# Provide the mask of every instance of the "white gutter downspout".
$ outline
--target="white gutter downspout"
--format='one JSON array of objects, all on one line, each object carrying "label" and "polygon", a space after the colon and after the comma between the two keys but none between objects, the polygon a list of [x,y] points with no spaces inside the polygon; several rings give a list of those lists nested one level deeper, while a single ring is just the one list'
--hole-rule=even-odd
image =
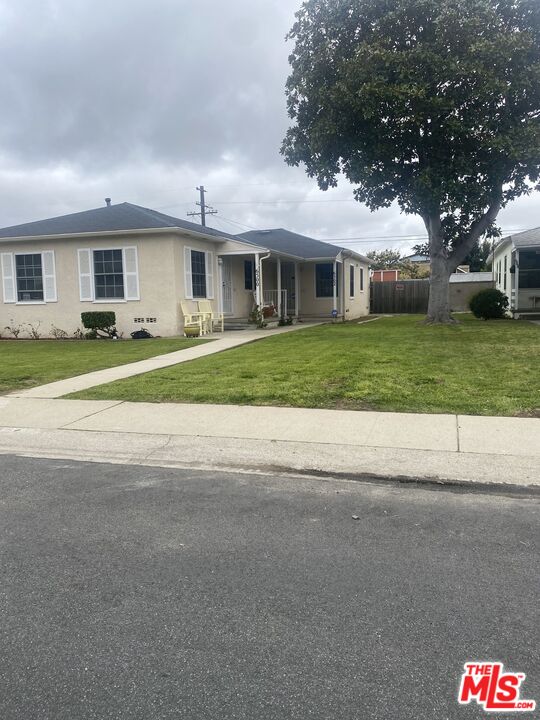
[{"label": "white gutter downspout", "polygon": [[278,255],[277,262],[277,304],[278,316],[281,320],[282,314],[282,309],[281,286],[281,259]]}]

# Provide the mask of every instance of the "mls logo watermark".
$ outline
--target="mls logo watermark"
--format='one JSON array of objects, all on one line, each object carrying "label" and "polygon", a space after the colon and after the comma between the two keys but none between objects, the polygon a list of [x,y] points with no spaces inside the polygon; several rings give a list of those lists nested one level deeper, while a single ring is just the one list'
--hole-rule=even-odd
[{"label": "mls logo watermark", "polygon": [[482,706],[486,712],[526,712],[535,710],[536,703],[533,699],[520,699],[520,688],[526,677],[524,673],[505,672],[501,662],[484,661],[486,662],[469,662],[464,665],[464,672],[462,676],[458,698],[459,703],[465,705],[473,701]]}]

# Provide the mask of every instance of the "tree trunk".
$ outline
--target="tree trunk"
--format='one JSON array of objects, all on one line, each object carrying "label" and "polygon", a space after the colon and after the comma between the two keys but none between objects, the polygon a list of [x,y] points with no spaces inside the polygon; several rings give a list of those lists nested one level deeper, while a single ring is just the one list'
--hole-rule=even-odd
[{"label": "tree trunk", "polygon": [[425,322],[429,324],[447,324],[456,322],[450,313],[449,286],[449,278],[451,271],[448,260],[445,256],[444,250],[431,255],[431,265],[430,288],[427,317]]}]

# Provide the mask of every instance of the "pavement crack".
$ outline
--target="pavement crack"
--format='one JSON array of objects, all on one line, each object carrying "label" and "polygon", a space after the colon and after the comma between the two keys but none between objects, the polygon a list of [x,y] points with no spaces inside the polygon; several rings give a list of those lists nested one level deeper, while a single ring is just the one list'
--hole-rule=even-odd
[{"label": "pavement crack", "polygon": [[111,405],[110,405],[105,408],[101,408],[85,415],[64,425],[60,425],[58,429],[73,429],[69,426],[88,418],[99,414],[112,408],[124,403],[124,401],[118,401]]}]

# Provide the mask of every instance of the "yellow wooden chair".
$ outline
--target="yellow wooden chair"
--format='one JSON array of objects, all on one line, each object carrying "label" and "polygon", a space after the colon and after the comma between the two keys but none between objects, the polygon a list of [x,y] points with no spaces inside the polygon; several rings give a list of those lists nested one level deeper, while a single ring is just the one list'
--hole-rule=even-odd
[{"label": "yellow wooden chair", "polygon": [[200,335],[204,335],[207,327],[205,320],[204,313],[198,312],[193,312],[187,307],[186,303],[182,302],[180,304],[183,317],[183,323],[184,329],[188,327],[198,327]]},{"label": "yellow wooden chair", "polygon": [[199,313],[203,315],[210,332],[212,332],[215,325],[219,328],[221,332],[224,332],[224,317],[223,313],[214,312],[210,301],[206,300],[200,300],[198,304]]}]

